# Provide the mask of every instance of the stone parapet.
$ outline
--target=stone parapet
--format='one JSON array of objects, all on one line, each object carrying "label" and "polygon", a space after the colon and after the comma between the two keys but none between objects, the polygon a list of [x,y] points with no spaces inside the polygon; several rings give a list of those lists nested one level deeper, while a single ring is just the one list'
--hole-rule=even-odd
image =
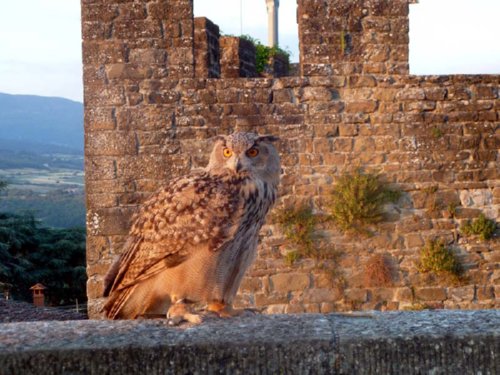
[{"label": "stone parapet", "polygon": [[337,315],[265,315],[223,320],[211,320],[199,326],[179,328],[169,328],[164,320],[142,321],[92,321],[13,323],[0,325],[0,371],[1,375],[20,374],[206,374],[220,373],[269,374],[421,374],[427,373],[448,374],[500,374],[500,311],[440,311],[438,312],[374,313],[369,317],[348,317]]}]

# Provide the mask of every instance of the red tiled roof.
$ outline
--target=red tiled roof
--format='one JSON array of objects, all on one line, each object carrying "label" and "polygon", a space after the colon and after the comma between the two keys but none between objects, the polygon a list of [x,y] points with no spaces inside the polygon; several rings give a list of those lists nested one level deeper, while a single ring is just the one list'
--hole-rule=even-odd
[{"label": "red tiled roof", "polygon": [[32,304],[25,302],[10,300],[0,299],[0,323],[14,322],[31,321],[54,320],[78,320],[87,319],[86,315],[82,313],[78,313],[75,311],[70,311],[52,307],[37,307]]}]

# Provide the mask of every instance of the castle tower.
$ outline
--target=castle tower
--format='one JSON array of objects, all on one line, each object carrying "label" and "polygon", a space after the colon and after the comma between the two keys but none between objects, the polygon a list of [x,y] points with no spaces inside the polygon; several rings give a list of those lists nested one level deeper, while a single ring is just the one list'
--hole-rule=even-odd
[{"label": "castle tower", "polygon": [[278,16],[279,0],[266,0],[266,3],[268,15],[268,44],[271,48],[278,45]]}]

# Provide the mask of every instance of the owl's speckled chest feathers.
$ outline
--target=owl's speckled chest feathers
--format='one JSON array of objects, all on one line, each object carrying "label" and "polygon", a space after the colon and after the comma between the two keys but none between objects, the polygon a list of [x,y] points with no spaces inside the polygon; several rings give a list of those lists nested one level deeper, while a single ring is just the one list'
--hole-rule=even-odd
[{"label": "owl's speckled chest feathers", "polygon": [[[145,202],[135,220],[130,234],[140,237],[143,257],[142,261],[137,258],[131,262],[126,279],[135,282],[144,272],[153,276],[155,267],[161,270],[166,263],[168,270],[166,280],[172,272],[186,270],[184,278],[197,277],[188,283],[175,282],[175,289],[169,292],[182,297],[195,300],[202,300],[212,298],[224,300],[232,299],[244,273],[255,258],[259,231],[264,223],[267,214],[276,199],[277,187],[258,179],[250,177],[231,174],[214,175],[205,172],[200,174],[183,177],[173,180],[169,185]],[[185,284],[191,285],[194,291],[182,289]]]},{"label": "owl's speckled chest feathers", "polygon": [[226,175],[212,175],[206,172],[198,175],[178,178],[172,181],[168,186],[145,202],[135,219],[131,234],[139,236],[144,240],[161,241],[168,240],[170,246],[174,245],[171,240],[177,240],[179,248],[169,250],[179,251],[184,244],[190,243],[194,245],[209,240],[211,251],[217,251],[223,242],[237,233],[241,233],[253,228],[260,229],[270,208],[274,204],[277,193],[277,188],[269,183],[246,176]]}]

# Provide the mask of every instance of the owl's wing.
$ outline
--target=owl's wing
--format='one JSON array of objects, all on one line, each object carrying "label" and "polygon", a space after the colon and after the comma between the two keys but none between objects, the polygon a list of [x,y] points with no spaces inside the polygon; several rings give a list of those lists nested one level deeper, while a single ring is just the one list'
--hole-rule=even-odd
[{"label": "owl's wing", "polygon": [[207,246],[211,251],[218,251],[234,234],[241,218],[242,204],[240,197],[238,181],[222,184],[220,178],[204,173],[174,180],[163,189],[152,196],[143,206],[135,218],[125,250],[106,276],[105,295],[134,285],[166,269],[181,264],[195,249]]}]

